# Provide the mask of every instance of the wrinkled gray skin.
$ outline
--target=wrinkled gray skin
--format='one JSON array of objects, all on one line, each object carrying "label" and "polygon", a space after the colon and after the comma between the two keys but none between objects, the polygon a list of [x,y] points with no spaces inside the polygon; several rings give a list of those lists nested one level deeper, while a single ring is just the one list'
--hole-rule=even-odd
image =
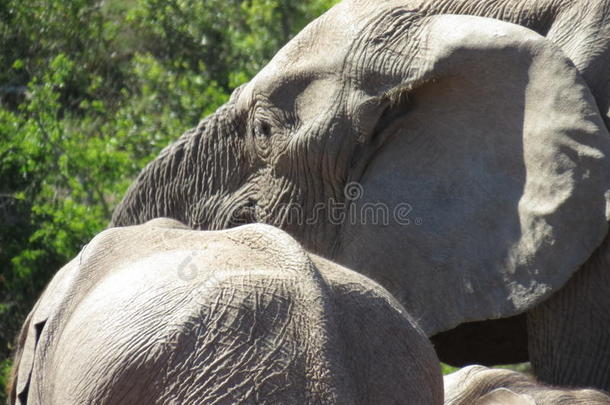
[{"label": "wrinkled gray skin", "polygon": [[610,396],[601,391],[589,389],[571,390],[548,386],[538,383],[530,377],[512,370],[494,369],[481,366],[468,366],[444,377],[445,405],[610,405]]},{"label": "wrinkled gray skin", "polygon": [[29,316],[20,337],[16,361],[12,403],[23,404],[311,404],[443,404],[442,375],[432,345],[399,303],[382,287],[359,274],[308,253],[286,233],[267,225],[255,224],[218,232],[192,231],[176,221],[161,219],[139,226],[107,230],[94,238],[73,261],[58,272]]},{"label": "wrinkled gray skin", "polygon": [[[610,1],[534,1],[432,0],[371,1],[345,0],[305,28],[248,84],[236,89],[229,102],[170,146],[140,174],[112,218],[115,225],[137,224],[159,216],[173,217],[198,229],[221,229],[247,222],[265,222],[288,231],[309,250],[365,274],[380,282],[410,311],[429,337],[465,322],[504,318],[528,312],[528,339],[508,339],[505,362],[529,345],[529,355],[538,376],[549,383],[610,388],[610,328],[601,328],[610,321],[610,284],[603,250],[577,272],[607,235],[607,193],[610,188],[609,104]],[[372,222],[369,204],[383,204],[390,218]],[[473,356],[465,338],[444,352],[463,351],[463,357]],[[347,198],[343,190],[354,181],[362,186]],[[487,340],[488,352],[494,352],[494,339]]]}]

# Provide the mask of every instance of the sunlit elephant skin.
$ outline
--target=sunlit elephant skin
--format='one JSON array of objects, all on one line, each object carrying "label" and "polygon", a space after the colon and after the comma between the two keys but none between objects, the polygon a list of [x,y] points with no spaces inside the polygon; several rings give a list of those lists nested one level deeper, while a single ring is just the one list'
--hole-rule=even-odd
[{"label": "sunlit elephant skin", "polygon": [[[429,337],[464,323],[528,315],[528,338],[514,339],[522,346],[529,344],[529,355],[538,377],[549,383],[610,388],[610,329],[599,327],[610,323],[610,282],[603,250],[578,271],[607,235],[607,198],[610,182],[610,136],[607,131],[609,90],[609,1],[474,1],[351,1],[340,3],[292,39],[252,81],[236,90],[228,103],[174,143],[143,171],[114,213],[114,225],[138,224],[159,216],[173,217],[198,229],[221,229],[247,222],[264,222],[285,229],[309,250],[365,274],[382,284],[411,312]],[[365,208],[374,204],[395,215],[397,207],[410,207],[409,217],[374,222],[367,219]],[[520,360],[526,347],[511,350],[512,339],[505,348],[507,360]],[[467,358],[472,355],[464,341],[451,348]],[[336,216],[337,205],[351,215]],[[493,338],[483,356],[494,351]],[[344,191],[355,184],[356,195]],[[312,221],[298,221],[299,214]]]},{"label": "sunlit elephant skin", "polygon": [[56,275],[29,316],[20,337],[16,360],[12,404],[132,404],[442,404],[442,378],[439,362],[429,341],[401,306],[382,287],[363,276],[304,251],[297,242],[281,230],[262,224],[248,225],[230,230],[213,232],[192,231],[176,221],[161,219],[139,226],[111,229],[95,237],[82,252]]},{"label": "sunlit elephant skin", "polygon": [[478,366],[468,366],[444,377],[445,405],[596,405],[610,405],[610,396],[603,392],[590,389],[564,389],[557,387],[546,386],[525,375],[512,370],[494,369]]}]

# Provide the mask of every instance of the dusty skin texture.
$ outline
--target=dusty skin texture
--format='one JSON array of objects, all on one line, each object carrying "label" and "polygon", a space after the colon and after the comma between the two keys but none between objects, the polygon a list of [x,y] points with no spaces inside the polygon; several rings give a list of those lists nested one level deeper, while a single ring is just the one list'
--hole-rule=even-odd
[{"label": "dusty skin texture", "polygon": [[439,364],[432,346],[401,305],[382,287],[361,275],[316,256],[307,254],[296,241],[279,229],[260,224],[213,232],[193,231],[176,222],[164,219],[139,226],[108,230],[95,237],[74,260],[60,270],[37,303],[23,329],[17,356],[13,403],[22,404],[280,404],[442,404],[442,379]]},{"label": "dusty skin texture", "polygon": [[[221,229],[248,222],[262,222],[282,227],[310,250],[365,274],[382,284],[411,312],[429,336],[467,322],[501,318],[528,312],[562,288],[567,292],[550,302],[551,310],[532,316],[528,333],[537,341],[548,342],[548,351],[567,354],[542,361],[534,355],[536,372],[549,382],[610,388],[609,330],[599,328],[610,320],[604,289],[607,269],[594,259],[584,282],[567,283],[606,236],[609,176],[610,26],[610,0],[446,0],[344,1],[305,28],[252,81],[236,90],[227,104],[167,148],[137,179],[114,214],[114,225],[138,224],[159,216],[174,217],[198,229]],[[564,333],[581,336],[569,345],[587,344],[603,368],[569,355],[578,350],[560,343]],[[369,204],[382,204],[390,220],[373,222],[362,209]],[[572,313],[564,329],[555,328],[561,308],[577,305],[584,310]],[[363,188],[358,198],[346,201],[345,185],[357,181]],[[398,204],[408,204],[407,224],[395,221]],[[343,221],[327,201],[345,203]],[[505,360],[526,349],[512,350],[508,341]],[[459,340],[448,351],[461,350]],[[353,211],[356,219],[344,220]]]},{"label": "dusty skin texture", "polygon": [[[236,90],[230,102],[168,148],[142,172],[115,213],[114,225],[136,224],[158,216],[170,216],[201,229],[219,229],[254,220],[282,227],[313,251],[375,278],[406,305],[428,335],[451,328],[462,322],[508,316],[528,310],[562,286],[599,245],[607,231],[605,194],[609,187],[609,136],[590,89],[566,54],[581,55],[573,41],[567,41],[563,50],[532,30],[488,18],[440,14],[467,2],[441,2],[445,7],[401,1],[372,2],[345,1],[305,28],[248,84]],[[314,211],[315,204],[332,200],[345,202],[344,186],[354,180],[363,186],[363,196],[349,204],[359,214],[366,203],[382,203],[391,210],[406,202],[412,207],[411,223],[372,224],[366,216],[335,223],[329,211]],[[556,1],[557,10],[540,5],[515,8],[521,18],[548,34],[554,29],[552,10],[566,12]],[[286,207],[298,206],[313,223],[299,224]],[[502,13],[479,7],[468,11],[496,16]]]},{"label": "dusty skin texture", "polygon": [[610,397],[605,392],[589,389],[571,390],[548,386],[538,383],[530,377],[512,370],[493,369],[481,366],[469,366],[444,377],[445,397],[445,405],[610,405]]}]

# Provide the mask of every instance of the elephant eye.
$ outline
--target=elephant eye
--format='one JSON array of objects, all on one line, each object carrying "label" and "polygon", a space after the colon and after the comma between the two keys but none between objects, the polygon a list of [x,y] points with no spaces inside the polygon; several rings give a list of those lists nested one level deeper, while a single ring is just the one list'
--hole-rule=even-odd
[{"label": "elephant eye", "polygon": [[270,126],[267,122],[263,121],[257,121],[255,124],[254,128],[254,132],[256,137],[263,137],[267,138],[271,135],[271,130]]},{"label": "elephant eye", "polygon": [[265,158],[269,155],[271,147],[270,146],[271,127],[269,123],[265,121],[261,120],[257,120],[254,124],[253,132],[255,145],[257,150],[261,157]]}]

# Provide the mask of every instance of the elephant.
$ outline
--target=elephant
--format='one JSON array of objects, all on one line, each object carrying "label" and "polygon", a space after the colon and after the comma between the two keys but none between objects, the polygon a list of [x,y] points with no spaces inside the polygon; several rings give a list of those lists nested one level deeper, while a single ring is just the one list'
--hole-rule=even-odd
[{"label": "elephant", "polygon": [[475,365],[466,367],[444,377],[445,405],[579,405],[610,405],[610,395],[601,391],[590,389],[563,389],[555,387],[546,386],[537,382],[529,376],[515,371],[504,369],[493,369],[483,366]]},{"label": "elephant", "polygon": [[28,317],[19,336],[10,404],[242,404],[379,404],[384,403],[443,404],[443,384],[439,362],[432,345],[407,312],[385,289],[366,277],[307,252],[288,234],[269,225],[253,224],[222,231],[194,231],[175,220],[157,219],[142,225],[109,229],[97,235],[74,259],[56,274]]},{"label": "elephant", "polygon": [[138,176],[113,214],[112,226],[135,225],[157,217],[170,217],[202,230],[219,230],[247,223],[265,223],[284,229],[310,251],[378,281],[395,296],[433,340],[440,359],[454,365],[510,363],[531,360],[536,376],[548,384],[610,388],[610,329],[601,327],[610,321],[610,281],[607,243],[610,188],[610,80],[610,1],[546,0],[390,0],[384,1],[344,0],[304,28],[249,82],[235,89],[228,102],[162,151]]}]

